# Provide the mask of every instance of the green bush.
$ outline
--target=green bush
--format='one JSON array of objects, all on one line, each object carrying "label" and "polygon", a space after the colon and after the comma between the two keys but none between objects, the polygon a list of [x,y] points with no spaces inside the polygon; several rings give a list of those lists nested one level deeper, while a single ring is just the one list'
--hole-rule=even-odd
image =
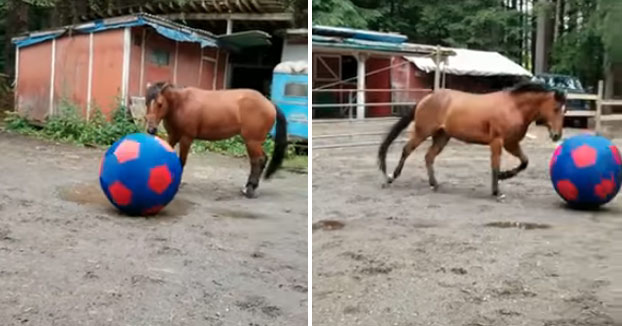
[{"label": "green bush", "polygon": [[[59,107],[60,113],[50,118],[42,128],[35,127],[24,118],[15,113],[11,113],[5,118],[6,129],[24,134],[36,136],[49,139],[86,145],[100,146],[109,146],[122,137],[131,133],[142,132],[143,128],[136,125],[133,120],[128,117],[127,110],[124,106],[119,106],[113,113],[112,119],[108,121],[99,109],[96,109],[88,122],[78,113],[80,108],[65,100]],[[241,136],[238,135],[229,139],[218,141],[194,141],[191,150],[196,153],[209,151],[237,157],[243,157],[247,155],[246,146]],[[267,138],[263,145],[266,154],[271,155],[274,147],[273,139]],[[288,146],[287,158],[295,157],[295,152],[293,146]],[[165,140],[167,135],[162,135]]]},{"label": "green bush", "polygon": [[59,107],[60,113],[48,119],[43,128],[37,128],[33,126],[24,118],[16,114],[9,115],[5,120],[7,129],[24,134],[34,135],[50,139],[88,145],[100,145],[109,146],[123,136],[131,133],[140,132],[141,130],[134,122],[127,117],[125,107],[121,106],[114,111],[111,121],[108,121],[99,109],[94,109],[94,114],[90,121],[87,121],[78,114],[78,108],[74,105],[65,101]]}]

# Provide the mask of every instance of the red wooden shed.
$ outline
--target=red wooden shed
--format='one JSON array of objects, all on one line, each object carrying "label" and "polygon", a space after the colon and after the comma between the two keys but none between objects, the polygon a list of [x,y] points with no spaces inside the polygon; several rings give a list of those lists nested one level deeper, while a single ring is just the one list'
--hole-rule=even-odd
[{"label": "red wooden shed", "polygon": [[128,106],[130,98],[144,96],[145,86],[148,82],[167,81],[183,86],[195,86],[207,89],[223,89],[228,52],[219,46],[218,37],[208,32],[192,28],[150,15],[139,14],[107,19],[40,32],[34,32],[12,39],[16,46],[16,108],[21,114],[34,121],[44,122],[47,117],[58,112],[59,104],[66,99],[81,109],[83,114],[88,120],[96,107],[108,116],[120,103]]}]

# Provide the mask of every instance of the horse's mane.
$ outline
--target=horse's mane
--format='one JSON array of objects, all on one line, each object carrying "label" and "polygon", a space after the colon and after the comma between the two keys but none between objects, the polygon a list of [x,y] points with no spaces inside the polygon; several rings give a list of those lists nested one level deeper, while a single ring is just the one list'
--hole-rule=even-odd
[{"label": "horse's mane", "polygon": [[526,93],[547,93],[554,92],[555,100],[559,102],[566,102],[566,96],[564,92],[554,89],[543,83],[536,82],[530,81],[523,81],[513,86],[508,89],[509,92],[514,95],[518,95]]},{"label": "horse's mane", "polygon": [[166,87],[171,87],[172,85],[166,82],[156,82],[149,87],[146,92],[145,101],[145,105],[149,105],[151,101],[155,99],[160,92]]}]

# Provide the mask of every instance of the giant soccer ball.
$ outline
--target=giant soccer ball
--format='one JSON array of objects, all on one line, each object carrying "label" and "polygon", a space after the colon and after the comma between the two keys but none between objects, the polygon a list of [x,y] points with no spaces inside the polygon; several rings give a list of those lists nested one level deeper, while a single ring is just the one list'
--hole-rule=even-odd
[{"label": "giant soccer ball", "polygon": [[101,188],[111,203],[120,210],[129,215],[155,215],[168,204],[176,194],[181,180],[182,170],[180,162],[173,148],[166,142],[157,137],[146,134],[138,133],[125,136],[112,145],[106,152],[101,162],[99,176]]},{"label": "giant soccer ball", "polygon": [[580,134],[567,139],[557,147],[550,161],[550,176],[556,192],[567,202],[572,206],[584,208],[595,208],[608,202],[614,198],[619,191],[622,179],[622,160],[618,148],[609,140],[603,137],[586,134]]}]

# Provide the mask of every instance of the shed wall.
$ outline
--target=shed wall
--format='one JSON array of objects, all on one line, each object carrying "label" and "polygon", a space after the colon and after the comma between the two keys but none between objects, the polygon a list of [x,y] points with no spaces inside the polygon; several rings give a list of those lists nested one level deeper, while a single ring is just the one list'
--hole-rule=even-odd
[{"label": "shed wall", "polygon": [[86,109],[88,86],[89,52],[89,35],[80,34],[69,37],[60,38],[56,40],[54,94],[54,113],[58,113],[60,105],[65,101],[76,104],[83,115],[86,115]]},{"label": "shed wall", "polygon": [[93,108],[98,108],[105,114],[109,116],[117,106],[119,96],[121,95],[123,60],[123,51],[124,29],[117,29],[100,32],[93,34],[94,41],[93,48],[92,97]]},{"label": "shed wall", "polygon": [[[86,116],[88,98],[90,45],[90,34],[75,34],[21,48],[18,52],[19,57],[16,96],[18,111],[35,121],[44,122],[50,111],[50,98],[52,71],[52,63],[54,68],[53,89],[53,113],[57,113],[59,104],[65,99],[79,107],[82,114]],[[174,82],[178,85],[200,87],[206,89],[224,89],[224,79],[227,56],[225,52],[217,49],[209,48],[201,49],[200,44],[173,41],[161,36],[149,28],[135,27],[131,32],[129,62],[128,96],[144,96],[146,83],[163,81]],[[96,107],[108,116],[117,108],[122,89],[124,48],[124,28],[93,33],[91,95],[92,112]],[[154,57],[155,50],[168,53],[168,62],[163,63]],[[55,44],[55,58],[53,64],[52,51]],[[146,32],[143,52],[143,31]]]},{"label": "shed wall", "polygon": [[18,112],[27,116],[36,121],[43,122],[49,113],[50,86],[51,70],[51,60],[52,42],[46,42],[19,49],[19,73],[17,81],[16,97]]}]

